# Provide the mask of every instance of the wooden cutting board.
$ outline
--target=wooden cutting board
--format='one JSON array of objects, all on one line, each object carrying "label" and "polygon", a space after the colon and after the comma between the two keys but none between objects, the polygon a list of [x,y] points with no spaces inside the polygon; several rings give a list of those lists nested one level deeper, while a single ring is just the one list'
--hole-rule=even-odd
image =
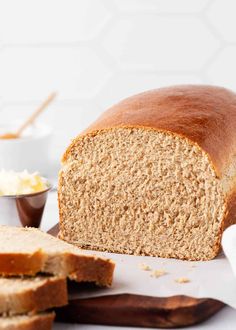
[{"label": "wooden cutting board", "polygon": [[[185,296],[174,296],[166,298],[153,297],[129,294],[121,294],[119,295],[114,295],[99,297],[84,299],[78,299],[70,300],[67,306],[56,310],[57,320],[68,323],[79,323],[124,326],[148,327],[159,328],[171,328],[184,327],[200,323],[214,315],[225,306],[222,302],[211,299],[198,299]],[[58,224],[48,232],[54,236],[58,235]],[[79,290],[78,285],[73,285],[72,290]]]}]

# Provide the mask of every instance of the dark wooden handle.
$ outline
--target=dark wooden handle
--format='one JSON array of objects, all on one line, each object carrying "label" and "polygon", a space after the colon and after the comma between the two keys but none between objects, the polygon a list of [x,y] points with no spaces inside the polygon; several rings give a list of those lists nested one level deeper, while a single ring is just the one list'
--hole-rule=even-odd
[{"label": "dark wooden handle", "polygon": [[223,308],[224,304],[218,301],[210,299],[196,299],[184,296],[175,296],[167,298],[159,298],[142,296],[136,295],[125,294],[121,295],[117,295],[94,298],[71,300],[68,306],[56,310],[57,320],[67,323],[104,324],[102,325],[125,326],[150,327],[157,328],[173,328],[190,326],[201,322],[209,318]]}]

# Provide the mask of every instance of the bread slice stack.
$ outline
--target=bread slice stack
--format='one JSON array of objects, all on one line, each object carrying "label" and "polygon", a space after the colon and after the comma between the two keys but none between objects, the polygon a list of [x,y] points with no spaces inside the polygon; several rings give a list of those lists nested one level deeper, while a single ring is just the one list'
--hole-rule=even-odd
[{"label": "bread slice stack", "polygon": [[55,276],[38,276],[31,278],[24,277],[0,278],[0,314],[2,315],[0,318],[0,329],[20,329],[24,330],[33,329],[51,329],[52,323],[54,319],[55,315],[53,312],[43,312],[46,310],[56,307],[62,306],[67,304],[67,293],[66,278]]},{"label": "bread slice stack", "polygon": [[79,282],[93,282],[101,286],[111,286],[114,268],[114,262],[94,256],[82,254],[81,250],[69,244],[51,236],[35,228],[27,228],[0,226],[0,276],[0,319],[0,330],[47,330],[51,329],[55,314],[51,311],[55,307],[59,307],[67,304],[68,300],[67,287],[67,278]]}]

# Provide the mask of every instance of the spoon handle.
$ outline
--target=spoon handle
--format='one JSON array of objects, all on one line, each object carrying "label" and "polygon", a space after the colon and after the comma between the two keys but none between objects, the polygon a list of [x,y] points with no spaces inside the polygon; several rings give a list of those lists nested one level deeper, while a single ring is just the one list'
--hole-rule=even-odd
[{"label": "spoon handle", "polygon": [[45,109],[55,98],[56,97],[56,93],[53,93],[49,95],[49,96],[40,106],[19,128],[16,133],[17,136],[19,137],[26,128],[35,121],[35,120]]}]

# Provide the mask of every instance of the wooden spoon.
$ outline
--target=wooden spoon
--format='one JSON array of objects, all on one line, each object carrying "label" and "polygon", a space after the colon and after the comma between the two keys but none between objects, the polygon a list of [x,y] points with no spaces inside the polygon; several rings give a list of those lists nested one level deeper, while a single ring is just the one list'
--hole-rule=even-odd
[{"label": "wooden spoon", "polygon": [[15,133],[11,133],[11,132],[0,135],[0,139],[15,139],[19,138],[24,130],[35,121],[35,120],[45,109],[54,99],[56,97],[56,93],[53,93],[49,95],[49,96],[41,105],[20,127]]}]

